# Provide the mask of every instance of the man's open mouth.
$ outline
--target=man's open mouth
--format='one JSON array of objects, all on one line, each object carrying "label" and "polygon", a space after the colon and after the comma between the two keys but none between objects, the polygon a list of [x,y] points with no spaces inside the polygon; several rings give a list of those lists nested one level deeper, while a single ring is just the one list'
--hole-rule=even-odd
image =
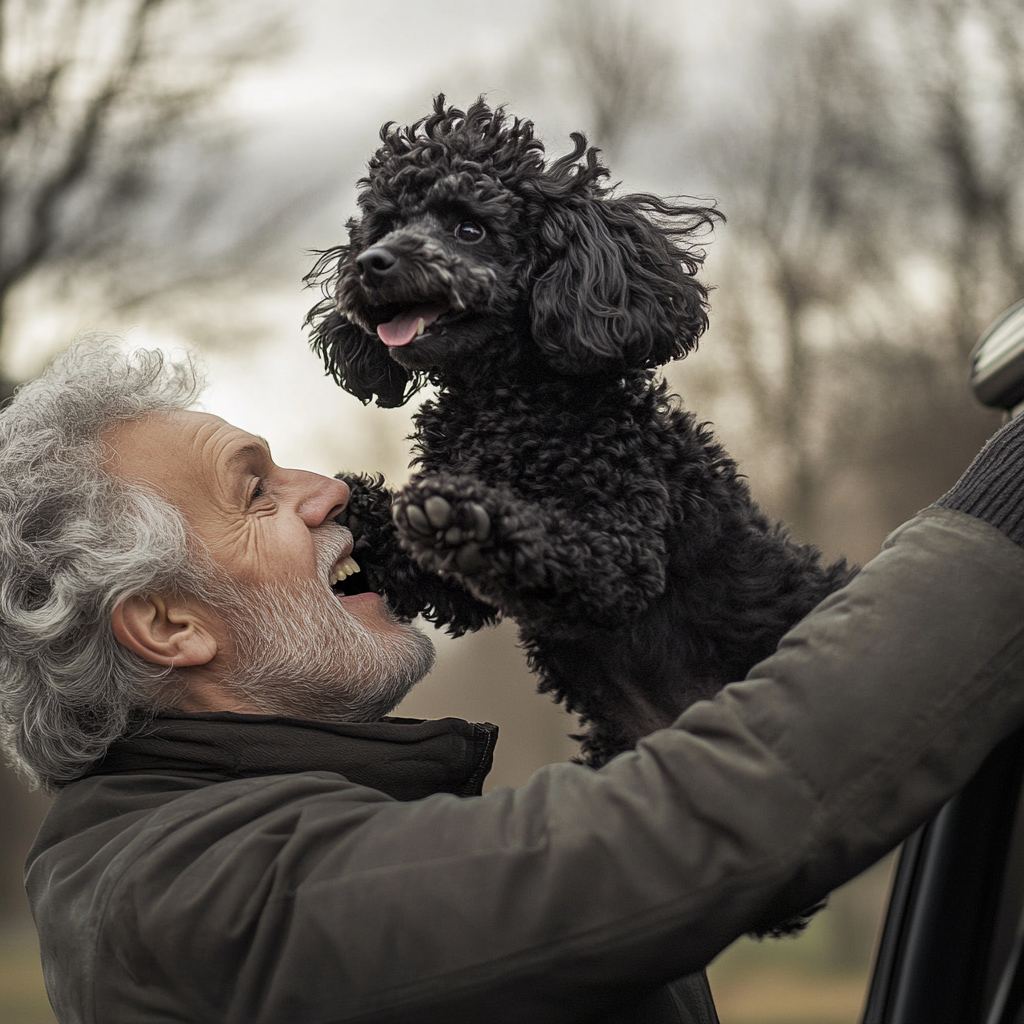
[{"label": "man's open mouth", "polygon": [[448,303],[421,303],[402,310],[392,318],[377,324],[377,333],[384,344],[390,348],[396,348],[406,346],[425,333],[429,327],[451,308]]},{"label": "man's open mouth", "polygon": [[330,571],[328,580],[331,591],[340,596],[353,596],[358,594],[371,592],[366,579],[355,559],[350,554],[339,558]]}]

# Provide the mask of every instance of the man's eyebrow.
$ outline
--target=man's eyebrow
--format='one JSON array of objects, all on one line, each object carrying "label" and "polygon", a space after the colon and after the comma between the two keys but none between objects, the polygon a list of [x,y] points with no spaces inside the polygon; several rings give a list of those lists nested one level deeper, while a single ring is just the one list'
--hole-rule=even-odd
[{"label": "man's eyebrow", "polygon": [[247,463],[254,458],[265,459],[271,458],[269,443],[264,438],[257,436],[255,440],[247,443],[234,450],[227,460],[227,468],[233,468],[238,465]]}]

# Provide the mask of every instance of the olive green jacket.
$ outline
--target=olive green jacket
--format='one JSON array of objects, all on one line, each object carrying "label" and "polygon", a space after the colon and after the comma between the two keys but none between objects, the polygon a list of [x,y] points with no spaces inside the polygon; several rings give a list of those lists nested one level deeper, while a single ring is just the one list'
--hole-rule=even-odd
[{"label": "olive green jacket", "polygon": [[[598,772],[567,763],[544,768],[520,789],[463,797],[466,776],[432,782],[438,793],[418,800],[351,781],[344,770],[296,770],[287,756],[262,775],[259,733],[229,751],[193,738],[191,751],[154,732],[149,770],[121,754],[60,793],[28,859],[27,884],[39,932],[48,989],[62,1023],[161,1022],[532,1022],[596,1021],[652,998],[667,981],[698,971],[738,935],[797,913],[876,860],[932,813],[971,776],[991,748],[1024,720],[1024,551],[985,524],[957,512],[930,510],[896,533],[884,553],[787,636],[776,653],[713,701],[701,703]],[[423,727],[472,752],[454,758],[484,768],[490,738],[472,727]]]}]

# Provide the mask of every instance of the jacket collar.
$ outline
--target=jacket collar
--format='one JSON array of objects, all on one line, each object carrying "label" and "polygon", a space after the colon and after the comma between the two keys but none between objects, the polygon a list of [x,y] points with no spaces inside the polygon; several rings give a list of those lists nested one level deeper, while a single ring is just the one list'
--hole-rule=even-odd
[{"label": "jacket collar", "polygon": [[433,721],[391,718],[369,723],[329,723],[279,716],[250,715],[227,712],[199,713],[169,712],[160,714],[136,732],[115,742],[87,775],[155,774],[197,777],[215,782],[241,778],[318,771],[336,772],[352,782],[374,788],[400,800],[413,800],[437,793],[478,795],[491,764],[498,728],[490,723],[474,724],[450,717]]}]

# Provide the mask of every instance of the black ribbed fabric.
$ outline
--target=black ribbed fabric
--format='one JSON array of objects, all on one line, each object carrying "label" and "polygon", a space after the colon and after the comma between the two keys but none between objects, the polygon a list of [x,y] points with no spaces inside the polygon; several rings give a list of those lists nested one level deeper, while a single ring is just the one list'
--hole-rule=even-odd
[{"label": "black ribbed fabric", "polygon": [[426,721],[390,717],[370,723],[329,723],[278,716],[264,716],[225,712],[191,713],[173,711],[162,713],[140,730],[113,743],[104,759],[86,775],[162,774],[197,777],[214,781],[314,771],[334,771],[355,783],[377,789],[399,800],[416,800],[439,792],[462,796],[479,795],[485,777],[490,768],[498,729],[489,723],[475,724],[452,718]]},{"label": "black ribbed fabric", "polygon": [[966,513],[993,525],[1017,544],[1024,546],[1024,415],[1020,415],[1005,426],[991,438],[954,486],[936,502],[937,506]]}]

